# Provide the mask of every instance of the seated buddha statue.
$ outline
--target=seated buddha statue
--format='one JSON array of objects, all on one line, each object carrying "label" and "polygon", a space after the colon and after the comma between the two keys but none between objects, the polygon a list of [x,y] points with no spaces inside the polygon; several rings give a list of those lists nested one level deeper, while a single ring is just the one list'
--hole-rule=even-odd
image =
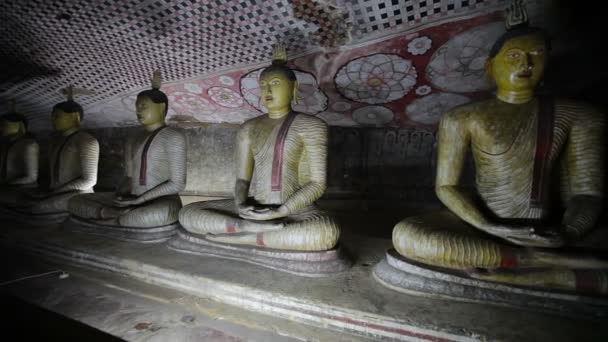
[{"label": "seated buddha statue", "polygon": [[35,139],[27,132],[27,125],[28,121],[24,115],[16,113],[13,108],[9,113],[0,116],[0,130],[1,138],[0,142],[1,146],[0,155],[0,203],[3,203],[2,197],[12,197],[11,192],[20,188],[29,188],[37,186],[38,176],[39,146]]},{"label": "seated buddha statue", "polygon": [[38,223],[61,222],[67,217],[68,202],[71,197],[83,193],[92,192],[97,180],[97,173],[99,154],[99,142],[90,134],[79,129],[83,118],[83,108],[73,100],[72,87],[67,90],[68,100],[57,104],[52,109],[52,123],[57,135],[51,139],[49,152],[50,178],[48,189],[36,188],[13,197],[11,204],[5,204],[13,210],[19,221],[34,224]]},{"label": "seated buddha statue", "polygon": [[165,119],[168,108],[168,98],[160,89],[160,73],[155,71],[152,83],[152,89],[139,93],[136,100],[136,112],[138,120],[144,129],[126,143],[124,152],[126,176],[118,187],[116,192],[101,192],[77,196],[69,202],[70,219],[66,223],[66,227],[76,230],[105,235],[111,237],[146,242],[162,241],[174,234],[179,212],[182,206],[178,193],[186,187],[186,140],[184,134],[178,129],[166,126]]},{"label": "seated buddha statue", "polygon": [[[443,272],[457,271],[475,279],[518,286],[575,293],[579,290],[589,294],[606,294],[608,277],[608,263],[585,250],[569,248],[567,254],[562,247],[579,241],[592,231],[601,213],[604,192],[605,116],[589,105],[575,101],[536,95],[535,91],[543,76],[550,43],[543,30],[528,26],[525,12],[517,0],[508,13],[507,32],[492,46],[486,66],[487,74],[496,82],[497,90],[494,98],[457,107],[444,114],[438,129],[438,154],[435,190],[438,197],[448,210],[421,216],[407,218],[396,225],[393,231],[393,244],[396,252],[407,260]],[[468,191],[459,184],[468,149],[474,158],[475,174],[475,192]],[[599,281],[589,282],[589,277]]]},{"label": "seated buddha statue", "polygon": [[[294,72],[286,66],[286,48],[280,44],[273,47],[273,63],[260,74],[261,99],[269,113],[244,122],[237,134],[236,145],[236,181],[233,199],[198,202],[187,205],[180,211],[179,220],[186,232],[180,232],[179,237],[207,245],[191,248],[214,249],[216,253],[206,253],[252,261],[247,253],[251,248],[235,248],[234,246],[256,246],[258,251],[262,249],[274,251],[273,257],[281,255],[278,251],[321,252],[331,250],[336,246],[340,233],[339,227],[331,217],[321,212],[314,204],[322,195],[326,188],[327,145],[328,127],[323,121],[315,117],[295,112],[291,109],[291,101],[297,98],[297,81]],[[174,241],[169,245],[180,250],[179,241]],[[307,273],[302,269],[293,269],[295,273]],[[259,264],[270,266],[264,261],[254,261]],[[282,268],[275,263],[274,268]],[[221,251],[223,246],[228,249]],[[291,257],[286,253],[285,258]]]}]

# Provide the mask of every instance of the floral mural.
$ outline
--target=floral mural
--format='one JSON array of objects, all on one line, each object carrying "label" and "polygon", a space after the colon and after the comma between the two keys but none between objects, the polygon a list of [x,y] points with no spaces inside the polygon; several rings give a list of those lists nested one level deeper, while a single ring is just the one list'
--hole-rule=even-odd
[{"label": "floral mural", "polygon": [[[444,112],[455,106],[489,96],[492,85],[485,75],[484,65],[490,47],[503,29],[501,18],[495,13],[459,21],[450,22],[356,46],[345,46],[330,53],[319,51],[290,59],[288,65],[295,71],[299,86],[298,99],[292,105],[295,111],[317,116],[331,125],[342,126],[397,127],[421,127],[428,130],[435,127]],[[259,76],[263,68],[258,65],[254,68],[243,67],[206,77],[196,78],[181,82],[168,83],[161,88],[170,98],[169,120],[175,122],[216,122],[239,123],[267,112],[260,100]],[[121,98],[119,104],[103,108],[122,108],[134,112],[135,93]],[[135,119],[129,116],[130,124]]]},{"label": "floral mural", "polygon": [[415,68],[410,61],[397,55],[389,54],[375,54],[375,55],[363,57],[353,60],[340,69],[335,79],[336,86],[339,92],[345,97],[354,101],[372,104],[387,103],[398,99],[404,96],[416,84],[417,73]]}]

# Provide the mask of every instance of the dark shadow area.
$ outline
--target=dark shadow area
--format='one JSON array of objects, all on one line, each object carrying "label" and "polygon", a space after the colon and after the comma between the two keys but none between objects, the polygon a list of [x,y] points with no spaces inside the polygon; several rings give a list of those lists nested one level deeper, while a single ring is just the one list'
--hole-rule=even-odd
[{"label": "dark shadow area", "polygon": [[13,336],[13,341],[28,341],[32,340],[49,341],[85,341],[89,342],[98,341],[108,342],[113,341],[125,341],[121,339],[86,325],[53,312],[39,307],[12,296],[4,294],[0,294],[0,300],[3,316],[1,322],[0,328],[5,336]]}]

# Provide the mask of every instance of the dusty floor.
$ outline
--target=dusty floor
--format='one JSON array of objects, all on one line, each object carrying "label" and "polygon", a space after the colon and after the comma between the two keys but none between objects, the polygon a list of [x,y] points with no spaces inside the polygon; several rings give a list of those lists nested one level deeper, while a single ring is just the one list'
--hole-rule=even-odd
[{"label": "dusty floor", "polygon": [[301,325],[184,295],[173,291],[152,286],[109,273],[98,273],[46,263],[4,250],[1,254],[0,298],[2,302],[0,310],[7,319],[2,320],[2,331],[14,336],[20,336],[20,340],[59,340],[98,341],[205,341],[224,342],[247,341],[266,341],[270,342],[307,340],[314,341],[351,341],[354,337]]}]

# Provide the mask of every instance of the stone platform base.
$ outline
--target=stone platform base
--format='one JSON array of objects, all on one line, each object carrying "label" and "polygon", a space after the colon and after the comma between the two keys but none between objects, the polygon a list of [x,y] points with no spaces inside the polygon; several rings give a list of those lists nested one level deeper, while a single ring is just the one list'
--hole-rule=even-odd
[{"label": "stone platform base", "polygon": [[176,251],[193,254],[211,256],[241,261],[301,276],[316,277],[329,276],[343,271],[349,268],[351,264],[350,260],[342,248],[338,247],[331,250],[318,252],[285,251],[219,243],[207,240],[203,236],[192,234],[180,228],[176,237],[168,242],[168,247]]},{"label": "stone platform base", "polygon": [[465,274],[449,273],[409,260],[398,254],[393,248],[386,252],[386,258],[376,265],[373,271],[374,278],[384,285],[394,290],[404,293],[427,297],[446,298],[461,301],[481,303],[488,303],[565,314],[598,318],[608,317],[608,299],[534,289],[512,286],[469,278]]},{"label": "stone platform base", "polygon": [[54,225],[59,224],[63,222],[69,217],[69,213],[67,212],[48,213],[42,214],[35,214],[25,213],[17,211],[4,208],[0,208],[0,219],[13,222],[27,226],[31,226]]},{"label": "stone platform base", "polygon": [[98,224],[71,216],[63,223],[63,228],[69,231],[81,232],[89,234],[99,235],[125,241],[130,241],[144,243],[154,243],[163,242],[171,238],[176,233],[179,223],[163,226],[146,228],[136,227],[124,227]]},{"label": "stone platform base", "polygon": [[[8,247],[33,255],[36,260],[58,262],[58,268],[78,267],[103,276],[110,273],[112,280],[107,279],[102,282],[110,286],[121,286],[117,279],[140,281],[183,293],[185,299],[189,295],[250,311],[249,315],[239,314],[241,320],[266,315],[287,319],[293,324],[305,324],[309,330],[330,329],[342,333],[341,339],[324,338],[319,341],[352,341],[367,340],[398,341],[523,341],[604,341],[608,331],[605,320],[569,315],[557,315],[525,309],[417,296],[395,292],[373,280],[371,267],[385,258],[385,251],[392,246],[391,240],[350,234],[346,231],[341,237],[341,241],[356,258],[352,267],[333,276],[320,278],[302,277],[234,260],[176,252],[163,244],[146,244],[122,241],[97,235],[67,232],[57,227],[24,230],[16,226],[5,225],[0,231],[0,248]],[[130,335],[131,339],[140,336]],[[308,336],[307,340],[316,340]]]}]

